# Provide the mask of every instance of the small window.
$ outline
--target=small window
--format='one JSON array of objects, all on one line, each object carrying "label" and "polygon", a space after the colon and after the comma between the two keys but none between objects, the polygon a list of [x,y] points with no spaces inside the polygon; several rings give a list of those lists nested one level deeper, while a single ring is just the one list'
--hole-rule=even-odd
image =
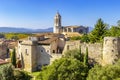
[{"label": "small window", "polygon": [[25,54],[28,55],[28,49],[25,49]]},{"label": "small window", "polygon": [[43,50],[40,51],[43,52]]},{"label": "small window", "polygon": [[55,53],[55,50],[53,50],[53,53]]},{"label": "small window", "polygon": [[46,51],[49,53],[49,50]]},{"label": "small window", "polygon": [[67,50],[69,50],[69,45],[67,45]]}]

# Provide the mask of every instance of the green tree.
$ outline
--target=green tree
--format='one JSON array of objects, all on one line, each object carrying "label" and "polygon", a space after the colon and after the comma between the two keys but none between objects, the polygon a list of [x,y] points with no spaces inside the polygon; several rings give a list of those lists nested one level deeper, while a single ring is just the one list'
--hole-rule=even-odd
[{"label": "green tree", "polygon": [[98,65],[97,65],[93,68],[90,70],[88,75],[87,80],[120,80],[120,60],[119,63],[112,65],[108,65],[103,67]]},{"label": "green tree", "polygon": [[120,35],[120,27],[116,26],[112,26],[109,30],[108,32],[109,32],[108,36],[117,37],[119,37]]},{"label": "green tree", "polygon": [[86,47],[86,52],[84,56],[84,64],[87,65],[88,65],[88,47]]},{"label": "green tree", "polygon": [[82,62],[83,62],[83,56],[84,56],[81,52],[81,47],[80,45],[80,49],[77,49],[69,50],[64,53],[64,57],[67,58],[73,58],[78,60]]},{"label": "green tree", "polygon": [[15,80],[14,77],[13,69],[11,65],[9,64],[7,65],[0,66],[0,80]]},{"label": "green tree", "polygon": [[11,62],[14,67],[16,67],[16,52],[14,48],[13,51],[11,54]]},{"label": "green tree", "polygon": [[14,72],[14,76],[15,80],[30,80],[32,78],[29,74],[28,76],[28,73],[23,71],[15,70]]},{"label": "green tree", "polygon": [[84,34],[83,36],[82,34],[81,40],[80,38],[81,42],[86,42],[86,43],[90,42],[90,40],[88,34]]},{"label": "green tree", "polygon": [[107,26],[103,21],[101,18],[99,20],[98,18],[97,24],[96,22],[94,30],[90,33],[89,38],[90,38],[90,42],[92,42],[93,43],[102,41],[106,34],[107,30]]},{"label": "green tree", "polygon": [[61,59],[54,61],[53,64],[43,68],[36,80],[86,80],[87,74],[87,70],[88,72],[87,68],[88,69],[86,65],[85,65],[81,62],[77,60],[72,58],[73,59],[67,58],[61,58]]}]

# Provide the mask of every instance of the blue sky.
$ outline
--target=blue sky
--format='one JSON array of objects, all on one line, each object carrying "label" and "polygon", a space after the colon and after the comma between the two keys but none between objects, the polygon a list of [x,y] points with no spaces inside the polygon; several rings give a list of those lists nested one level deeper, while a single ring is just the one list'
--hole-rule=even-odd
[{"label": "blue sky", "polygon": [[110,25],[116,25],[116,23],[119,19],[120,21],[120,0],[0,0],[0,27],[20,27],[37,29],[38,28],[43,28],[41,29],[52,27],[54,22],[53,20],[55,15],[58,10],[62,17],[62,24],[63,26],[70,25],[82,25],[94,27],[94,25],[98,19],[98,18],[102,18],[104,21],[106,23]]}]

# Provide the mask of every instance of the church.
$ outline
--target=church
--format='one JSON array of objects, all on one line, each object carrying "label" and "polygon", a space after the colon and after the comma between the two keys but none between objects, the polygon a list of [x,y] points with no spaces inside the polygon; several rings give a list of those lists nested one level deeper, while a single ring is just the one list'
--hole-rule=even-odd
[{"label": "church", "polygon": [[54,21],[54,25],[53,32],[56,33],[67,33],[71,32],[69,33],[77,32],[81,34],[89,33],[88,32],[89,28],[84,26],[62,26],[61,21],[61,16],[58,11],[57,14],[55,16]]}]

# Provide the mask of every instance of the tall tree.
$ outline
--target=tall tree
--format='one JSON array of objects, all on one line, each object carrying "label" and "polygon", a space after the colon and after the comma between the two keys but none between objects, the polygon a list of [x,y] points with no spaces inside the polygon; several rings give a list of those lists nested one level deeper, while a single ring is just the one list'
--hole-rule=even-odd
[{"label": "tall tree", "polygon": [[99,42],[105,37],[107,30],[107,26],[103,21],[101,18],[99,19],[98,20],[96,24],[95,23],[95,28],[94,29],[90,34],[90,40],[93,44],[95,42]]},{"label": "tall tree", "polygon": [[112,26],[109,30],[109,35],[107,36],[118,37],[120,36],[120,27],[114,26]]},{"label": "tall tree", "polygon": [[86,52],[84,56],[84,64],[87,65],[88,65],[88,47],[86,47]]},{"label": "tall tree", "polygon": [[11,54],[11,62],[15,68],[16,66],[16,52],[14,48],[13,51]]}]

